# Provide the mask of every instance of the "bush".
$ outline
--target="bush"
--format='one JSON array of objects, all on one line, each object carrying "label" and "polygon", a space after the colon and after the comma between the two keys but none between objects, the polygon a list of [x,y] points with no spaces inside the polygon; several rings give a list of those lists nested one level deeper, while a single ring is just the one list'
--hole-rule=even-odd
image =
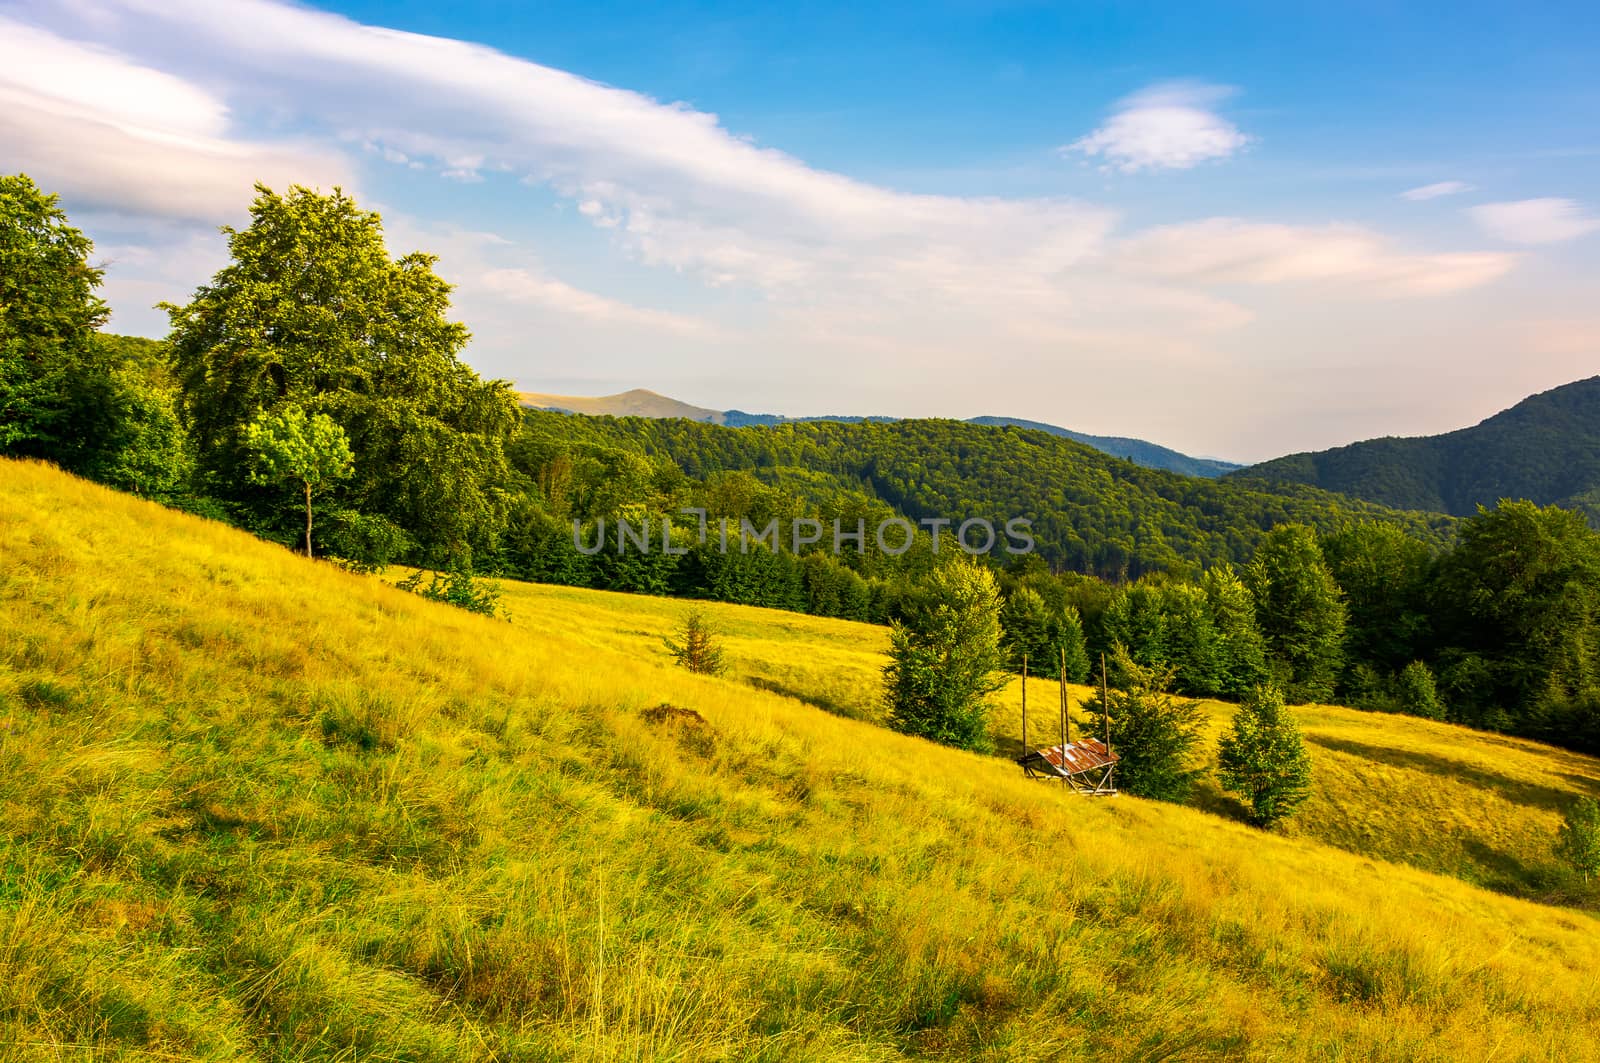
[{"label": "bush", "polygon": [[413,574],[395,585],[430,600],[447,603],[474,613],[494,617],[499,613],[499,601],[504,593],[498,584],[479,580],[466,569],[455,569],[445,573],[433,572],[427,586],[422,586],[423,570],[419,569]]}]

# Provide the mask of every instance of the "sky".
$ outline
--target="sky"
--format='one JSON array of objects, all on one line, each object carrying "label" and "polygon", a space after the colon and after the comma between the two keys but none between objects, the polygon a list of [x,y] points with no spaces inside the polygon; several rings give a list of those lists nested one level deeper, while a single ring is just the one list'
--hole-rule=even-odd
[{"label": "sky", "polygon": [[1434,433],[1474,423],[1535,392],[1600,373],[1600,5],[939,3],[893,4],[342,3],[314,7],[266,0],[0,0],[0,171],[30,173],[95,240],[116,331],[163,335],[159,300],[183,301],[227,260],[221,226],[246,224],[253,183],[344,189],[383,215],[390,252],[431,251],[474,338],[464,357],[481,373],[536,391],[594,396],[642,386],[703,406],[789,414],[1011,415],[1245,462],[1377,436]]}]

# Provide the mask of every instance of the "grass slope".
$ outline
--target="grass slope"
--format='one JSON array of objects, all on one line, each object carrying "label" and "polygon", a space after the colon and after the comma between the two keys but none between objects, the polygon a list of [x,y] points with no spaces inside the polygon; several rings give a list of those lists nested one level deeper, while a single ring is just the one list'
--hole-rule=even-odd
[{"label": "grass slope", "polygon": [[[1592,917],[1491,894],[1449,878],[1356,857],[1308,839],[1263,835],[1214,815],[1131,800],[1076,801],[996,760],[929,746],[738,681],[686,676],[630,640],[655,639],[665,603],[644,602],[619,632],[616,601],[515,592],[513,625],[453,610],[31,464],[0,463],[0,1058],[332,1060],[1455,1059],[1580,1059],[1600,1054],[1600,944]],[[789,655],[854,654],[872,630],[841,626]],[[769,640],[760,624],[820,622],[747,612],[740,653]],[[704,724],[646,712],[663,701],[697,711]],[[776,661],[768,681],[807,683],[799,667]]]},{"label": "grass slope", "polygon": [[[1561,873],[1553,848],[1563,811],[1579,796],[1600,797],[1600,760],[1538,743],[1415,718],[1320,705],[1295,707],[1315,765],[1314,794],[1299,816],[1279,829],[1286,835],[1319,841],[1366,856],[1409,864],[1517,895],[1594,905],[1598,899]],[[722,634],[730,679],[796,698],[842,716],[884,723],[881,676],[889,641],[886,627],[720,603],[695,603]],[[640,659],[666,659],[662,641],[690,607],[676,600],[509,582],[504,601],[515,624],[537,630],[568,626],[596,647]],[[997,697],[991,732],[996,756],[1013,759],[1021,753],[1021,682],[1015,679]],[[1053,681],[1031,682],[1031,746],[1058,741],[1057,690]],[[1201,702],[1208,724],[1207,755],[1214,761],[1215,741],[1231,720],[1235,705],[1209,700]],[[1210,782],[1202,782],[1197,798],[1202,807],[1241,820],[1245,810]],[[1073,685],[1069,688],[1076,738],[1088,722],[1080,708],[1092,689]]]}]

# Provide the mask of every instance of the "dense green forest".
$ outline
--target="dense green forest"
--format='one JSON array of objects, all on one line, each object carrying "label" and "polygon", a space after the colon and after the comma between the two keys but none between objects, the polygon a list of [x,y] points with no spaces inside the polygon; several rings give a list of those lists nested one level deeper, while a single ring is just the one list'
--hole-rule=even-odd
[{"label": "dense green forest", "polygon": [[1242,466],[1235,463],[1209,458],[1194,457],[1142,439],[1118,436],[1103,436],[1080,432],[1041,422],[990,415],[970,418],[968,423],[1034,429],[1082,442],[1100,451],[1145,467],[1205,478],[1219,477]]},{"label": "dense green forest", "polygon": [[1195,569],[1224,561],[1246,562],[1263,533],[1279,523],[1296,522],[1330,530],[1357,518],[1394,522],[1421,538],[1440,543],[1452,523],[1436,515],[1400,513],[1296,485],[1269,491],[1138,467],[1068,439],[1034,430],[942,420],[853,423],[814,421],[747,427],[737,432],[681,419],[583,418],[531,411],[524,430],[549,454],[580,443],[639,453],[696,479],[739,470],[751,472],[763,482],[827,508],[830,494],[861,491],[912,519],[981,517],[1000,522],[1016,516],[1031,520],[1039,554],[1053,566],[1121,581],[1152,572]]},{"label": "dense green forest", "polygon": [[[165,342],[107,336],[90,242],[27,177],[0,177],[0,454],[39,458],[138,495],[235,524],[263,537],[359,569],[399,563],[447,570],[466,588],[474,572],[634,592],[702,597],[889,623],[919,610],[941,558],[926,526],[899,552],[833,542],[832,529],[873,529],[886,520],[1031,519],[1036,552],[988,556],[1000,577],[1005,652],[1081,678],[1101,652],[1169,670],[1180,692],[1241,697],[1270,679],[1299,701],[1341,698],[1374,710],[1411,712],[1600,750],[1600,538],[1575,511],[1511,501],[1459,521],[1357,502],[1310,487],[1196,479],[1139,467],[1046,432],[934,420],[869,423],[809,422],[737,429],[678,420],[615,419],[520,411],[506,382],[482,380],[460,357],[469,333],[448,317],[449,289],[424,253],[390,256],[378,217],[342,194],[260,188],[245,229],[226,229],[231,261],[183,305],[167,306],[173,329]],[[799,549],[785,539],[721,548],[723,519],[738,527],[813,521],[819,541]],[[656,550],[624,549],[624,522],[651,531]],[[661,550],[664,517],[679,551]]]},{"label": "dense green forest", "polygon": [[1492,505],[1502,498],[1520,498],[1582,510],[1600,527],[1600,377],[1593,377],[1537,394],[1473,427],[1431,437],[1377,439],[1325,451],[1289,455],[1233,473],[1231,479],[1256,485],[1307,484],[1393,507],[1469,515],[1480,505]]}]

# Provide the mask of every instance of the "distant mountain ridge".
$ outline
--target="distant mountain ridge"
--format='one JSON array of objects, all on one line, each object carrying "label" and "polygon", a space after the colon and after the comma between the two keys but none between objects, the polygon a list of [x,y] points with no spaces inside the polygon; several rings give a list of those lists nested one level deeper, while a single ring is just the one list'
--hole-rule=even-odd
[{"label": "distant mountain ridge", "polygon": [[1268,483],[1303,483],[1395,508],[1470,515],[1479,503],[1491,506],[1503,496],[1581,509],[1600,527],[1600,379],[1600,375],[1539,393],[1471,427],[1436,436],[1379,438],[1328,450],[1289,455],[1233,472],[1230,477]]},{"label": "distant mountain ridge", "polygon": [[1009,426],[1043,431],[1075,440],[1108,454],[1125,459],[1143,467],[1159,469],[1205,478],[1215,478],[1245,467],[1239,464],[1211,458],[1193,457],[1149,441],[1128,437],[1092,435],[1036,421],[994,416],[981,416],[970,419],[970,423],[992,426]]},{"label": "distant mountain ridge", "polygon": [[[784,415],[751,413],[738,410],[719,411],[686,403],[645,389],[634,389],[613,395],[594,397],[567,396],[532,392],[518,392],[519,401],[525,407],[596,416],[682,418],[697,422],[737,427],[825,421],[854,424],[892,422],[900,419],[886,416],[821,416],[789,417]],[[1135,438],[1092,435],[1041,422],[994,416],[968,418],[968,423],[991,427],[1013,427],[1039,430],[1083,443],[1100,451],[1147,468],[1159,469],[1202,478],[1215,478],[1243,467],[1237,464],[1215,459],[1192,457],[1166,447]]]}]

